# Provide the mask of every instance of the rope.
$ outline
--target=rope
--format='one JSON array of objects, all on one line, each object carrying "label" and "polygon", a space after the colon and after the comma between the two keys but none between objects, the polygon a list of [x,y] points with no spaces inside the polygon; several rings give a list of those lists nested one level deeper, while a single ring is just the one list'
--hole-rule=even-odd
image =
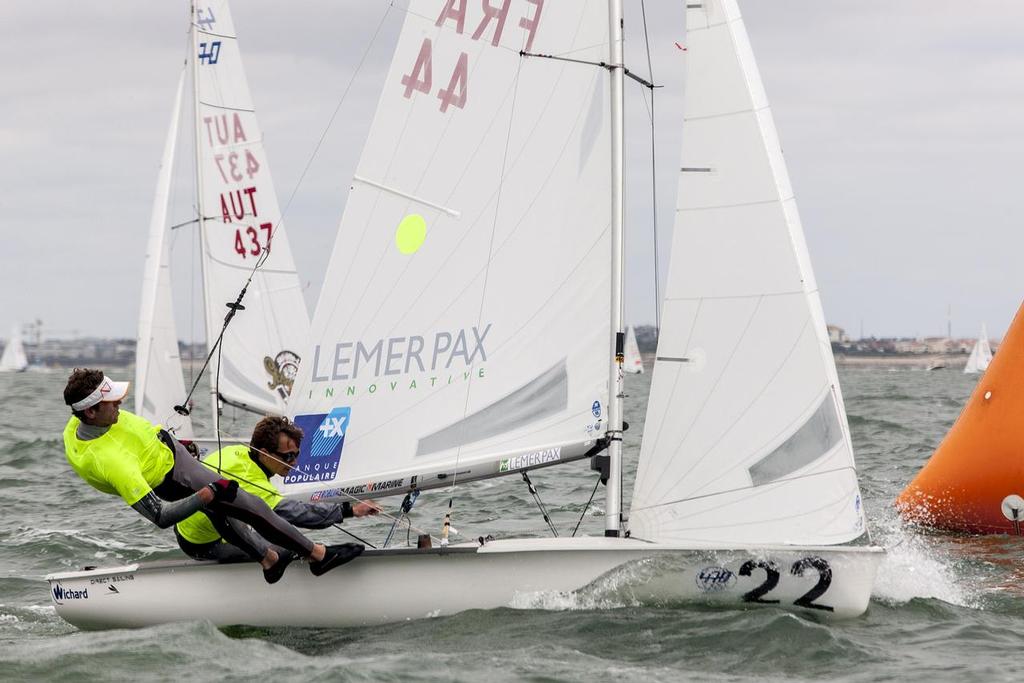
[{"label": "rope", "polygon": [[530,492],[538,506],[544,520],[555,537],[559,536],[557,530],[553,524],[547,509],[540,497],[537,489],[532,482],[526,469],[521,472],[523,481],[527,484],[529,492]]},{"label": "rope", "polygon": [[576,534],[592,502],[602,478],[599,475],[598,477],[593,490],[582,512],[578,521],[573,530],[571,537],[575,537]]}]

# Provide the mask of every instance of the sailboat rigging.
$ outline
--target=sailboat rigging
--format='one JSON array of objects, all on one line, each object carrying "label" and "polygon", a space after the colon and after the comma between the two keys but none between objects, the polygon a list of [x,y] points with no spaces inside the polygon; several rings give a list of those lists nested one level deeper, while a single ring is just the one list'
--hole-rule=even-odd
[{"label": "sailboat rigging", "polygon": [[[812,270],[772,118],[735,0],[707,0],[686,5],[688,78],[679,192],[662,325],[630,515],[622,514],[623,274],[623,0],[511,0],[498,8],[446,0],[411,0],[348,199],[288,409],[305,432],[296,469],[281,484],[285,496],[310,500],[406,494],[598,456],[606,469],[604,536],[492,540],[427,549],[377,549],[323,579],[292,571],[271,589],[246,565],[140,565],[49,576],[51,584],[74,589],[104,572],[134,576],[118,603],[57,605],[62,617],[86,629],[185,619],[211,603],[218,624],[333,626],[378,623],[508,605],[523,593],[578,590],[618,576],[637,602],[674,603],[693,600],[739,605],[765,603],[829,617],[853,617],[865,611],[882,551],[869,543],[846,416]],[[459,519],[453,490],[444,527]],[[570,61],[529,55],[572,55]]]}]

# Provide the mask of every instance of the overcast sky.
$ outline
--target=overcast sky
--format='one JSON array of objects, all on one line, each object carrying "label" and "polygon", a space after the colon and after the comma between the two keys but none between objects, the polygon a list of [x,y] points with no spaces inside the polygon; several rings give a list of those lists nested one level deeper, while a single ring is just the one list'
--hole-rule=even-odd
[{"label": "overcast sky", "polygon": [[[828,320],[855,335],[944,335],[951,304],[954,336],[972,336],[985,321],[994,337],[1002,334],[1021,301],[1024,250],[1024,3],[1018,0],[748,0],[741,5],[784,148]],[[41,318],[50,332],[134,337],[145,245],[155,181],[186,38],[188,4],[183,0],[128,3],[7,1],[0,6],[0,267],[0,337],[16,322]],[[238,0],[233,6],[234,18],[282,207],[299,185],[286,217],[295,258],[313,306],[401,16],[393,11],[372,46],[369,40],[389,4],[381,0]],[[630,214],[627,321],[638,324],[654,322],[651,264],[648,135],[642,102],[631,93]],[[671,52],[674,41],[684,42],[680,26],[665,20],[652,22],[656,79],[667,84],[658,108],[670,111],[680,81]],[[678,131],[667,123],[658,130],[666,160],[678,152]],[[649,15],[672,16],[682,0],[647,0]],[[174,217],[186,220],[191,189],[179,193]],[[667,257],[671,205],[662,210],[663,257]],[[300,176],[325,128],[328,134],[301,184]],[[182,336],[202,335],[200,322],[180,325]],[[637,45],[637,21],[629,21],[626,38]],[[175,250],[187,251],[189,236],[182,230]],[[341,100],[338,117],[328,130],[327,121]],[[356,72],[357,61],[370,45],[365,64]]]}]

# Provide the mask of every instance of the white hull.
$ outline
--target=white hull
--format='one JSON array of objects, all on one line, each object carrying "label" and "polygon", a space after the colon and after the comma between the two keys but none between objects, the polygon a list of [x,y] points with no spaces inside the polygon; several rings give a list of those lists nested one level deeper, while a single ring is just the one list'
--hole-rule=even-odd
[{"label": "white hull", "polygon": [[[614,538],[495,540],[482,547],[454,546],[447,549],[369,551],[362,557],[319,578],[312,576],[304,565],[296,563],[275,586],[266,585],[255,563],[224,565],[186,561],[158,562],[51,575],[47,578],[58,615],[81,629],[141,627],[169,622],[206,619],[220,626],[243,624],[259,626],[346,627],[449,615],[471,609],[487,609],[527,604],[543,607],[546,594],[583,592],[613,603],[663,605],[699,602],[741,606],[758,602],[751,592],[762,591],[759,601],[825,618],[851,618],[866,611],[882,549],[859,546],[821,547],[774,546],[730,549],[698,548]],[[766,566],[777,569],[775,586]],[[800,565],[807,567],[801,577],[792,570]],[[800,607],[801,596],[814,607]]]}]

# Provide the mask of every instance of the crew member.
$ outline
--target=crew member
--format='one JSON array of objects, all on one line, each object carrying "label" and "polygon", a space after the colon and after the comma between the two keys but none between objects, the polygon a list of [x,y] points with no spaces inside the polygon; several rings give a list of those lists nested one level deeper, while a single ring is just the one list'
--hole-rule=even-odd
[{"label": "crew member", "polygon": [[[114,382],[100,370],[74,369],[64,390],[64,401],[71,407],[72,415],[63,432],[67,459],[76,473],[97,490],[112,495],[120,495],[127,504],[159,527],[166,528],[203,509],[228,538],[253,536],[257,533],[278,545],[309,559],[311,572],[317,576],[356,557],[364,549],[359,544],[347,544],[329,547],[314,543],[277,515],[260,499],[238,488],[238,483],[221,477],[195,460],[182,445],[161,428],[138,416],[119,409],[129,387],[129,382]],[[272,548],[259,558],[266,580],[271,584],[279,579],[288,563]]]},{"label": "crew member", "polygon": [[[372,501],[335,504],[319,504],[284,499],[271,479],[275,475],[284,476],[295,466],[304,432],[286,417],[268,417],[261,419],[255,426],[249,445],[228,446],[206,456],[202,462],[218,475],[237,482],[240,488],[260,498],[278,515],[297,527],[311,529],[322,529],[342,522],[344,518],[376,515],[380,508]],[[206,513],[198,512],[175,525],[175,532],[180,548],[192,558],[230,562],[250,557],[262,557],[271,546],[258,536],[254,544],[225,539]],[[283,557],[291,557],[290,552],[282,548],[273,548]]]}]

